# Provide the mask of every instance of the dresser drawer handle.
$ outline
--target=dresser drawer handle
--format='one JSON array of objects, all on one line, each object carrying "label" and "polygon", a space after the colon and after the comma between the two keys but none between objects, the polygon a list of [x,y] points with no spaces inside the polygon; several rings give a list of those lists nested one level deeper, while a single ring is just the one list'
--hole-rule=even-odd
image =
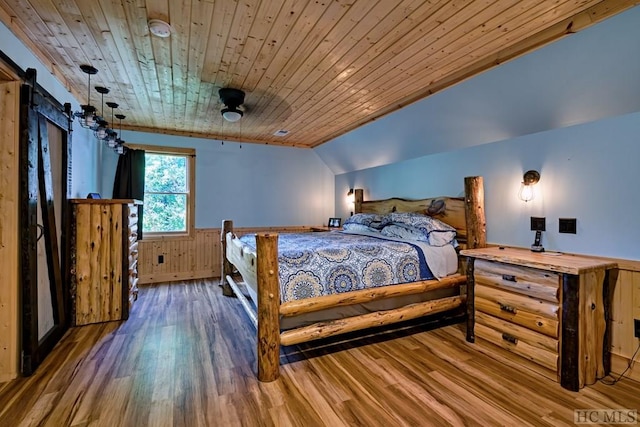
[{"label": "dresser drawer handle", "polygon": [[516,308],[511,306],[500,303],[499,302],[500,310],[503,311],[514,314],[516,314],[517,311]]},{"label": "dresser drawer handle", "polygon": [[517,338],[507,333],[503,333],[502,335],[502,339],[513,344],[517,344],[518,340]]},{"label": "dresser drawer handle", "polygon": [[516,276],[512,275],[503,274],[502,277],[503,280],[506,281],[513,282],[517,282]]}]

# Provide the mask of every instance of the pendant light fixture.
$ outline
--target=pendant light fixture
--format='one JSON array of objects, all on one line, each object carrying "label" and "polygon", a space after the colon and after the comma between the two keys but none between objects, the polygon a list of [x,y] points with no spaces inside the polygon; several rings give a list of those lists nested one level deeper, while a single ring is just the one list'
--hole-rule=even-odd
[{"label": "pendant light fixture", "polygon": [[96,86],[95,88],[97,92],[101,94],[101,107],[100,116],[96,115],[95,118],[94,133],[96,137],[103,141],[107,134],[108,122],[105,121],[103,116],[104,112],[104,95],[109,93],[109,89],[105,87],[100,86]]},{"label": "pendant light fixture", "polygon": [[[96,91],[101,94],[101,108],[100,115],[98,115],[95,107],[91,105],[90,97],[91,91],[91,76],[97,74],[98,70],[94,67],[90,65],[84,64],[79,67],[88,77],[87,103],[81,106],[81,110],[73,114],[78,120],[81,127],[92,130],[97,139],[104,142],[108,147],[113,149],[119,154],[123,154],[125,150],[123,145],[124,141],[120,138],[115,130],[109,128],[109,124],[104,118],[104,95],[110,92],[108,88],[101,86],[95,86]],[[106,102],[107,106],[111,108],[111,121],[113,124],[114,109],[118,108],[118,104],[114,102]],[[120,133],[121,131],[121,120],[126,117],[121,114],[114,115],[120,119]]]},{"label": "pendant light fixture", "polygon": [[[104,137],[105,142],[109,148],[115,149],[117,142],[117,132],[112,129],[107,129],[107,134],[105,138]],[[111,108],[111,123],[113,123],[114,115],[114,109],[119,107],[118,103],[112,102],[107,102],[107,106]]]},{"label": "pendant light fixture", "polygon": [[88,128],[92,126],[94,122],[95,107],[91,106],[90,99],[91,75],[97,74],[98,70],[94,67],[90,65],[80,65],[81,70],[88,75],[87,103],[85,105],[81,105],[81,111],[74,114],[79,120],[80,125],[85,128]]},{"label": "pendant light fixture", "polygon": [[116,114],[116,118],[120,119],[119,120],[119,125],[120,131],[117,139],[116,140],[116,145],[113,149],[119,154],[124,154],[125,150],[124,144],[124,140],[121,139],[122,125],[122,120],[126,118],[126,116],[122,114]]}]

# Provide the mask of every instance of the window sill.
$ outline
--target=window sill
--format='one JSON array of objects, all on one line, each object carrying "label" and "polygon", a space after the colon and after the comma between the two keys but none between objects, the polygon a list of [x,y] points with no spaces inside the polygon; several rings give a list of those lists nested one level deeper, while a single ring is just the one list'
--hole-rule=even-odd
[{"label": "window sill", "polygon": [[180,240],[193,239],[194,235],[193,233],[170,233],[162,234],[148,233],[144,233],[143,236],[142,242],[160,241],[173,240]]}]

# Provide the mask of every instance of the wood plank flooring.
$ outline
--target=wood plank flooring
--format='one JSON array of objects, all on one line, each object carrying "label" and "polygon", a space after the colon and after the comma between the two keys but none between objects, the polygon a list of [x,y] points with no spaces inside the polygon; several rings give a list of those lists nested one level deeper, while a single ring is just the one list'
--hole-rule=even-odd
[{"label": "wood plank flooring", "polygon": [[186,283],[164,284],[143,287],[128,321],[90,325],[71,329],[33,376],[0,384],[0,426],[387,426],[528,426],[552,426],[573,425],[573,409],[631,408],[640,410],[640,383],[625,379],[613,386],[597,383],[576,393],[562,389],[559,385],[538,375],[509,367],[465,342],[462,326],[454,325],[430,331],[423,325],[411,325],[394,331],[352,339],[289,347],[282,350],[282,377],[273,383],[259,383],[255,377],[255,333],[236,299],[222,297],[216,281],[194,281]]}]

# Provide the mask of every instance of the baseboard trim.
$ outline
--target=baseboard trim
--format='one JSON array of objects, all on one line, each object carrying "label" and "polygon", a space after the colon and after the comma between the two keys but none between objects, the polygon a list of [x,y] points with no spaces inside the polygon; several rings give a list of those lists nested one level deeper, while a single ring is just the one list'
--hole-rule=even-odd
[{"label": "baseboard trim", "polygon": [[[627,367],[629,363],[629,359],[630,358],[611,353],[611,370],[612,374],[616,377],[623,373]],[[637,360],[633,362],[631,367],[625,374],[625,376],[634,380],[640,382],[640,361]]]},{"label": "baseboard trim", "polygon": [[152,284],[164,282],[180,281],[198,279],[214,278],[214,269],[208,269],[208,270],[167,273],[144,275],[139,276],[139,285]]},{"label": "baseboard trim", "polygon": [[14,373],[8,373],[0,374],[0,383],[4,383],[15,379],[18,377],[18,373],[16,372]]}]

